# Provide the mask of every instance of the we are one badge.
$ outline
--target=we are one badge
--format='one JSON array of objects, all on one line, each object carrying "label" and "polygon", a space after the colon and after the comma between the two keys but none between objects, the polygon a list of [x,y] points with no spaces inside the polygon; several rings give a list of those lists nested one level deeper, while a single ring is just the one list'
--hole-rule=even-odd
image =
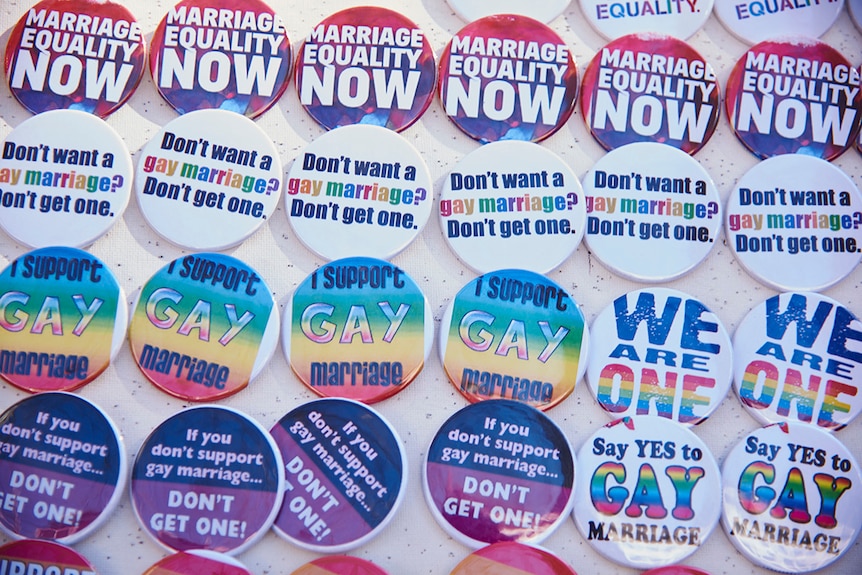
[{"label": "we are one badge", "polygon": [[313,28],[298,52],[295,72],[297,89],[302,106],[320,124],[327,129],[356,124],[375,125],[402,131],[418,120],[428,107],[434,95],[436,80],[436,66],[433,49],[421,29],[401,13],[381,7],[363,6],[345,9],[330,16]]},{"label": "we are one badge", "polygon": [[585,370],[589,336],[584,316],[577,304],[563,288],[540,274],[523,270],[506,269],[487,273],[472,280],[460,290],[445,311],[439,334],[439,353],[445,371],[452,385],[472,403],[492,399],[512,399],[545,411],[552,408],[571,394]]},{"label": "we are one badge", "polygon": [[370,258],[346,258],[323,265],[309,276],[295,291],[285,309],[283,347],[292,369],[306,386],[319,395],[329,397],[345,397],[368,403],[379,401],[398,393],[414,380],[425,365],[433,342],[433,316],[428,301],[412,278],[398,267],[387,262]]},{"label": "we are one badge", "polygon": [[734,389],[748,412],[762,424],[789,422],[807,423],[829,430],[840,430],[851,422],[862,410],[862,395],[858,392],[862,379],[862,356],[858,342],[862,341],[862,323],[852,311],[838,302],[820,294],[801,292],[789,292],[773,296],[759,304],[745,316],[734,333]]},{"label": "we are one badge", "polygon": [[565,41],[546,25],[527,17],[509,14],[499,14],[485,17],[470,23],[456,34],[443,51],[439,65],[439,94],[445,113],[456,126],[469,136],[483,143],[504,140],[541,141],[561,128],[573,112],[578,90],[578,78],[576,64]]},{"label": "we are one badge", "polygon": [[73,248],[54,247],[35,250],[21,256],[4,269],[0,277],[0,377],[19,388],[32,392],[49,391],[71,391],[89,383],[105,370],[118,352],[125,337],[128,317],[124,293],[111,271],[102,261],[86,252]]},{"label": "we are one badge", "polygon": [[167,102],[181,114],[204,109],[223,109],[254,118],[266,111],[281,97],[287,86],[292,57],[290,44],[282,19],[262,0],[244,0],[241,4],[229,0],[183,0],[170,9],[154,31],[149,58],[150,71],[157,89]]}]

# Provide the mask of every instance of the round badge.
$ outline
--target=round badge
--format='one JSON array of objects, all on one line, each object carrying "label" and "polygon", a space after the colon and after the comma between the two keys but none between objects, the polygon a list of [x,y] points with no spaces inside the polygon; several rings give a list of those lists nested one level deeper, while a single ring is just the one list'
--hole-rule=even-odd
[{"label": "round badge", "polygon": [[720,512],[720,479],[718,466],[708,448],[697,435],[677,422],[654,416],[637,416],[620,419],[603,426],[585,442],[578,453],[578,480],[575,497],[574,520],[581,533],[595,549],[606,558],[626,566],[642,569],[664,566],[681,561],[699,549],[718,523]]},{"label": "round badge", "polygon": [[30,539],[10,542],[0,547],[0,572],[10,574],[31,575],[96,575],[96,571],[92,564],[81,554],[69,547],[47,540]]},{"label": "round badge", "polygon": [[746,172],[731,191],[726,210],[728,241],[738,262],[756,279],[778,290],[820,291],[838,283],[852,271],[862,258],[862,196],[850,177],[839,168],[824,160],[800,154],[788,154],[763,160]]},{"label": "round badge", "polygon": [[440,97],[445,113],[463,133],[483,143],[506,140],[540,141],[550,136],[564,125],[574,110],[578,88],[578,77],[576,64],[565,41],[553,30],[540,22],[527,17],[509,14],[498,14],[479,19],[469,24],[456,34],[445,48],[440,59],[439,87]]},{"label": "round badge", "polygon": [[605,149],[610,150],[635,142],[659,142],[678,148],[693,155],[704,146],[716,129],[721,109],[719,88],[713,69],[691,46],[676,38],[651,33],[628,35],[611,42],[600,50],[586,68],[582,82],[581,107],[585,120],[594,137]]},{"label": "round badge", "polygon": [[91,534],[109,517],[120,500],[127,473],[126,455],[119,431],[105,413],[89,401],[77,395],[61,392],[44,392],[26,398],[6,409],[0,416],[0,489],[3,494],[3,505],[0,511],[0,530],[15,538],[47,539],[71,545]]},{"label": "round badge", "polygon": [[575,461],[568,441],[556,424],[540,411],[522,403],[509,400],[490,400],[464,407],[446,421],[432,440],[424,463],[423,486],[427,503],[433,515],[448,534],[464,544],[475,548],[498,542],[539,543],[552,533],[566,518],[572,507]]},{"label": "round badge", "polygon": [[261,538],[271,526],[281,504],[285,485],[282,459],[274,440],[261,425],[241,412],[221,406],[207,405],[189,407],[165,420],[150,434],[139,449],[132,471],[131,500],[141,526],[163,547],[176,551],[203,549],[233,555],[243,552]]},{"label": "round badge", "polygon": [[651,569],[641,574],[642,575],[711,575],[710,573],[694,567],[683,565],[672,565],[668,566]]},{"label": "round badge", "polygon": [[[689,38],[704,26],[713,9],[714,0],[694,0],[659,2],[609,2],[605,0],[580,0],[581,7],[590,24],[603,36],[612,40],[630,34],[650,32],[669,35],[682,40]],[[646,54],[654,55],[655,51],[647,49]]]},{"label": "round badge", "polygon": [[368,124],[400,131],[410,126],[425,112],[434,96],[436,72],[433,49],[420,28],[402,14],[386,8],[364,6],[350,8],[331,15],[313,29],[299,50],[295,73],[297,90],[302,106],[325,129],[357,124]]},{"label": "round badge", "polygon": [[450,575],[484,575],[488,574],[501,575],[577,575],[574,570],[562,560],[549,551],[534,546],[513,542],[500,542],[486,546],[475,551],[457,565]]},{"label": "round badge", "polygon": [[522,270],[502,270],[477,277],[462,288],[449,305],[441,322],[439,349],[441,361],[451,384],[472,403],[497,398],[516,400],[543,410],[551,409],[570,395],[585,372],[589,338],[585,318],[578,305],[564,289],[542,275]]},{"label": "round badge", "polygon": [[196,251],[227,249],[240,243],[254,233],[274,211],[280,199],[282,182],[282,165],[275,145],[253,121],[241,115],[223,110],[203,110],[183,115],[169,122],[142,150],[136,173],[136,195],[143,215],[155,231],[176,245]]},{"label": "round badge", "polygon": [[722,525],[735,547],[751,561],[760,566],[786,573],[803,573],[820,569],[832,564],[851,548],[862,527],[862,495],[857,488],[862,482],[862,474],[851,452],[832,435],[807,425],[790,423],[771,425],[750,433],[730,451],[722,466]]},{"label": "round badge", "polygon": [[213,253],[199,253],[178,258],[157,272],[142,288],[131,317],[129,335],[131,350],[136,363],[147,378],[158,388],[173,396],[192,401],[215,401],[240,391],[262,370],[276,347],[280,328],[278,308],[268,287],[254,270],[242,262],[229,256]]},{"label": "round badge", "polygon": [[327,264],[316,270],[296,289],[285,309],[282,341],[284,352],[294,372],[304,384],[317,394],[326,397],[344,397],[372,404],[402,391],[419,374],[428,358],[433,341],[434,322],[430,305],[418,286],[403,270],[385,261],[368,258],[347,258]]},{"label": "round badge", "polygon": [[637,415],[655,415],[689,425],[700,424],[716,410],[731,387],[733,364],[731,340],[720,319],[705,305],[688,294],[665,288],[651,288],[630,292],[617,298],[598,315],[591,327],[591,344],[587,375],[591,391],[601,407],[613,418]]},{"label": "round badge", "polygon": [[[859,69],[853,67],[837,50],[822,42],[805,37],[762,42],[752,47],[736,62],[727,80],[725,101],[727,116],[738,139],[759,158],[766,158],[782,154],[797,153],[832,160],[844,152],[856,139],[862,120]],[[841,1],[810,6],[840,7]]]},{"label": "round badge", "polygon": [[586,222],[583,191],[577,177],[564,161],[552,152],[537,144],[519,141],[492,142],[473,151],[455,166],[444,183],[439,208],[441,227],[450,246],[462,261],[480,273],[506,268],[515,268],[546,273],[563,263],[578,246],[584,235]]},{"label": "round badge", "polygon": [[388,575],[385,571],[368,561],[355,557],[334,555],[336,556],[321,557],[310,562],[293,571],[291,575]]},{"label": "round badge", "polygon": [[831,28],[841,12],[844,4],[843,0],[828,2],[780,2],[756,0],[745,0],[741,2],[715,1],[714,12],[725,28],[742,41],[750,45],[778,36],[799,36],[818,38]]},{"label": "round badge", "polygon": [[4,140],[0,166],[0,226],[16,241],[31,247],[62,246],[82,247],[90,244],[107,232],[122,215],[131,195],[132,163],[128,150],[119,135],[104,121],[88,113],[72,110],[54,110],[36,115],[19,124]]},{"label": "round badge", "polygon": [[862,341],[862,323],[849,309],[820,293],[781,293],[771,297],[750,311],[736,329],[733,340],[734,354],[734,387],[742,403],[753,417],[764,424],[790,421],[808,423],[829,430],[841,429],[862,411],[862,396],[858,392],[862,374],[862,356],[855,342]]},{"label": "round badge", "polygon": [[14,260],[0,275],[0,360],[0,377],[19,388],[32,392],[47,391],[71,391],[89,383],[105,370],[118,352],[125,336],[128,319],[124,293],[111,272],[102,261],[86,252],[73,248],[54,247],[34,250]]},{"label": "round badge", "polygon": [[325,133],[311,142],[294,162],[288,175],[285,205],[292,226],[300,240],[313,252],[330,260],[358,256],[388,259],[404,249],[418,234],[429,218],[433,202],[433,181],[426,165],[418,151],[403,137],[389,129],[368,125],[351,125]]},{"label": "round badge", "polygon": [[[58,109],[71,109],[93,114],[103,119],[121,106],[137,88],[144,71],[145,42],[139,23],[126,7],[118,3],[104,0],[43,0],[28,10],[11,31],[6,49],[5,68],[12,94],[24,107],[35,114]],[[72,130],[72,135],[79,138],[87,132]]]},{"label": "round badge", "polygon": [[[204,109],[222,109],[254,118],[266,111],[281,97],[287,86],[292,57],[290,43],[282,21],[265,2],[258,0],[244,0],[239,6],[231,0],[183,0],[168,11],[153,33],[149,62],[152,78],[162,97],[181,114]],[[224,133],[235,134],[232,129],[227,128]]]},{"label": "round badge", "polygon": [[584,177],[584,184],[587,219],[586,241],[593,254],[606,266],[618,274],[635,281],[648,282],[662,282],[674,280],[692,270],[704,260],[713,247],[722,223],[720,195],[712,179],[700,163],[681,150],[664,144],[641,142],[620,147],[604,155]]},{"label": "round badge", "polygon": [[238,560],[227,555],[211,551],[198,549],[193,549],[188,551],[179,552],[164,558],[145,571],[143,575],[199,575],[205,573],[210,573],[214,575],[252,575]]},{"label": "round badge", "polygon": [[847,0],[848,10],[851,17],[858,29],[862,31],[862,0]]},{"label": "round badge", "polygon": [[527,3],[520,0],[498,0],[492,3],[482,0],[446,0],[451,8],[463,19],[468,22],[498,14],[510,14],[528,17],[547,24],[563,13],[570,3],[570,0],[535,0]]},{"label": "round badge", "polygon": [[324,398],[305,403],[285,415],[271,430],[283,457],[286,471],[286,487],[283,504],[274,525],[277,534],[295,545],[320,553],[339,553],[362,545],[377,535],[388,525],[403,500],[407,479],[406,455],[401,440],[393,427],[377,412],[363,404],[352,400],[337,398]]}]

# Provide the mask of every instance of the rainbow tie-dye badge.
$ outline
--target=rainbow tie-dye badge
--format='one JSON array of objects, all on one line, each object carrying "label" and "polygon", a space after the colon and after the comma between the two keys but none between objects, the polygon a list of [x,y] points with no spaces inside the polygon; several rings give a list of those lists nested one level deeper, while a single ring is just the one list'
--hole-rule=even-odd
[{"label": "rainbow tie-dye badge", "polygon": [[238,560],[224,554],[202,549],[192,549],[188,551],[179,552],[164,558],[145,571],[142,575],[200,575],[204,573],[210,573],[220,575],[252,575]]},{"label": "rainbow tie-dye badge", "polygon": [[475,551],[463,560],[452,570],[451,575],[577,575],[575,571],[561,559],[549,551],[535,546],[514,542],[499,542],[481,548]]},{"label": "rainbow tie-dye badge", "polygon": [[333,556],[321,557],[303,565],[291,573],[291,575],[388,575],[387,572],[370,562],[360,558],[346,555],[335,555]]}]

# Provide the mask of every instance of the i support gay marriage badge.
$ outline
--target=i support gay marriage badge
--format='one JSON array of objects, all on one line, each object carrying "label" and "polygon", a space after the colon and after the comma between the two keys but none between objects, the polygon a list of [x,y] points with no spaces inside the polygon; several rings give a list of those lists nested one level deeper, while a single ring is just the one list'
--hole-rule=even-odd
[{"label": "i support gay marriage badge", "polygon": [[125,449],[118,429],[104,411],[79,395],[62,392],[44,392],[27,397],[0,413],[0,441],[4,447],[0,451],[0,490],[3,494],[3,504],[0,508],[0,530],[9,537],[53,540],[65,544],[73,544],[94,532],[111,516],[122,496],[128,472]]},{"label": "i support gay marriage badge", "polygon": [[220,250],[235,246],[253,234],[271,215],[280,200],[283,174],[281,161],[275,144],[253,121],[241,115],[223,110],[203,110],[182,115],[167,124],[144,147],[139,158],[136,175],[136,197],[145,219],[156,232],[176,245],[194,250]]},{"label": "i support gay marriage badge", "polygon": [[272,293],[256,271],[237,259],[217,253],[200,253],[179,257],[155,273],[141,289],[130,320],[129,340],[134,359],[145,376],[158,388],[173,396],[192,401],[214,401],[240,391],[263,369],[276,347],[279,331],[279,314]]},{"label": "i support gay marriage badge", "polygon": [[535,143],[519,141],[491,142],[471,152],[456,165],[445,179],[439,205],[440,224],[448,244],[462,261],[480,273],[507,268],[516,268],[546,273],[563,263],[579,245],[585,231],[586,215],[583,193],[579,180],[565,162],[551,151]]},{"label": "i support gay marriage badge", "polygon": [[731,190],[726,209],[726,225],[728,241],[738,262],[756,279],[778,290],[820,291],[838,283],[855,269],[862,258],[862,195],[852,179],[838,167],[825,160],[801,154],[786,154],[762,160],[744,174]]},{"label": "i support gay marriage badge", "polygon": [[644,415],[619,419],[600,428],[580,447],[578,458],[574,520],[583,537],[603,556],[620,564],[641,569],[665,566],[682,561],[700,548],[718,523],[721,507],[719,498],[721,483],[718,466],[706,444],[689,428],[666,418]]},{"label": "i support gay marriage badge", "polygon": [[227,407],[206,405],[189,407],[166,419],[154,429],[139,448],[132,471],[131,502],[141,526],[158,544],[171,551],[186,551],[201,549],[232,555],[241,553],[263,537],[273,524],[284,494],[284,467],[280,453],[273,439],[261,425],[245,414]]},{"label": "i support gay marriage badge", "polygon": [[833,299],[819,294],[803,292],[789,292],[770,297],[749,312],[738,326],[734,335],[734,389],[748,412],[761,423],[796,422],[806,423],[830,430],[840,430],[862,411],[862,395],[858,392],[862,379],[862,354],[859,350],[859,343],[862,339],[862,323],[853,312]]},{"label": "i support gay marriage badge", "polygon": [[[746,51],[733,67],[727,80],[725,104],[728,119],[734,132],[743,145],[760,158],[766,158],[781,154],[798,153],[832,160],[853,145],[862,124],[862,94],[860,90],[860,71],[832,46],[807,36],[762,41]],[[821,3],[820,6],[834,6],[838,4]]]},{"label": "i support gay marriage badge", "polygon": [[499,398],[515,400],[543,410],[551,409],[570,395],[585,371],[589,337],[585,318],[578,305],[562,287],[543,276],[530,271],[509,269],[487,273],[472,280],[459,291],[444,313],[439,334],[439,353],[445,371],[452,385],[471,402]]},{"label": "i support gay marriage badge", "polygon": [[128,319],[128,312],[123,291],[109,268],[99,259],[82,250],[58,247],[34,250],[17,258],[0,273],[0,377],[15,386],[30,392],[51,391],[71,391],[89,383],[103,372],[117,354],[125,337]]},{"label": "i support gay marriage badge", "polygon": [[413,124],[425,112],[434,96],[436,81],[436,66],[433,49],[421,29],[401,13],[381,7],[362,6],[345,9],[330,16],[313,28],[298,51],[295,73],[297,90],[301,104],[312,117],[326,129],[355,124],[377,125],[400,132]]},{"label": "i support gay marriage badge", "polygon": [[6,570],[10,573],[18,573],[22,575],[29,573],[35,574],[78,575],[96,575],[97,571],[85,557],[70,547],[46,540],[36,539],[27,539],[10,542],[0,546],[0,569]]},{"label": "i support gay marriage badge", "polygon": [[340,553],[364,544],[381,533],[393,518],[403,500],[407,483],[408,466],[402,442],[395,429],[377,412],[364,404],[344,398],[322,398],[303,404],[287,413],[271,430],[284,461],[286,476],[284,501],[273,528],[278,535],[301,548],[320,553]]},{"label": "i support gay marriage badge", "polygon": [[653,33],[641,33],[621,37],[602,47],[584,71],[580,100],[582,113],[593,136],[604,148],[610,150],[633,142],[659,142],[675,147],[693,155],[703,147],[715,131],[721,110],[719,88],[713,67],[688,44],[676,38]]},{"label": "i support gay marriage badge", "polygon": [[730,336],[717,316],[704,304],[688,294],[667,288],[651,288],[630,292],[617,298],[597,316],[591,327],[591,342],[587,378],[591,391],[601,407],[613,418],[636,415],[656,415],[688,425],[698,425],[717,409],[731,387],[733,364]]},{"label": "i support gay marriage badge", "polygon": [[350,125],[327,132],[311,142],[295,160],[288,174],[285,198],[285,210],[298,237],[310,250],[329,260],[357,256],[390,259],[414,240],[430,217],[433,201],[433,181],[422,156],[406,139],[389,129],[371,125]]},{"label": "i support gay marriage badge", "polygon": [[474,21],[458,32],[442,51],[439,67],[439,94],[445,113],[458,128],[471,137],[484,143],[502,140],[541,141],[561,128],[573,112],[578,90],[578,76],[575,62],[565,41],[553,30],[544,24],[528,17],[509,14],[497,14]]},{"label": "i support gay marriage badge", "polygon": [[0,160],[0,226],[16,241],[31,247],[60,246],[85,247],[106,233],[122,215],[131,196],[132,176],[132,161],[125,143],[106,122],[91,114],[75,110],[53,110],[36,115],[19,124],[4,140]]},{"label": "i support gay marriage badge", "polygon": [[566,437],[553,421],[537,409],[513,400],[492,400],[465,407],[449,418],[437,432],[429,447],[423,469],[423,486],[427,503],[432,514],[445,531],[460,542],[474,548],[497,542],[539,543],[551,534],[567,517],[571,510],[575,476],[575,459]]},{"label": "i support gay marriage badge", "polygon": [[204,109],[223,109],[254,118],[266,111],[280,98],[287,86],[292,58],[290,44],[282,19],[262,0],[183,0],[168,11],[154,32],[149,57],[150,72],[157,89],[167,102],[181,114]]},{"label": "i support gay marriage badge", "polygon": [[70,109],[91,113],[100,118],[105,118],[125,103],[136,89],[144,73],[145,41],[140,25],[126,7],[119,3],[105,0],[42,0],[27,11],[10,32],[5,55],[5,69],[12,95],[26,108],[35,114],[58,109]]},{"label": "i support gay marriage badge", "polygon": [[691,271],[705,259],[715,244],[722,223],[720,194],[712,179],[700,163],[681,150],[668,145],[651,142],[638,142],[617,148],[602,157],[583,178],[587,216],[586,241],[592,252],[603,264],[622,276],[641,282],[660,282],[673,280]]},{"label": "i support gay marriage badge", "polygon": [[421,290],[411,277],[398,267],[385,261],[368,258],[346,258],[321,266],[297,287],[285,309],[282,343],[285,355],[298,378],[316,394],[327,397],[345,397],[371,404],[387,398],[401,391],[416,378],[425,365],[433,343],[434,323],[430,305]]},{"label": "i support gay marriage badge", "polygon": [[[772,424],[747,434],[728,454],[722,467],[722,524],[733,545],[747,558],[758,566],[785,573],[805,573],[824,568],[836,562],[852,547],[862,528],[862,474],[854,456],[835,436],[807,425],[797,423]],[[855,571],[858,565],[846,565],[846,573]],[[836,565],[836,573],[842,569]]]}]

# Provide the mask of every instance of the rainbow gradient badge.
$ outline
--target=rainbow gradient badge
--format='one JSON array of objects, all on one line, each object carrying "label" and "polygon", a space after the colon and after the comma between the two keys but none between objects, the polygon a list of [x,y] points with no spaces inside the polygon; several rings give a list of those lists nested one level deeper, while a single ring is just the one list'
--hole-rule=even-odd
[{"label": "rainbow gradient badge", "polygon": [[433,317],[429,303],[417,285],[403,270],[387,262],[370,258],[347,258],[327,264],[316,270],[297,288],[285,310],[283,346],[285,354],[294,372],[305,385],[320,396],[349,398],[368,403],[380,401],[401,391],[418,375],[427,360],[433,341]]},{"label": "rainbow gradient badge", "polygon": [[539,274],[523,270],[500,270],[482,275],[469,282],[454,298],[447,309],[441,324],[439,350],[442,363],[452,385],[471,402],[497,398],[516,400],[543,410],[555,406],[571,394],[585,370],[588,336],[586,321],[579,307],[563,288]]},{"label": "rainbow gradient badge", "polygon": [[605,425],[584,442],[577,456],[578,461],[574,516],[575,522],[583,537],[604,557],[620,564],[641,569],[665,566],[682,561],[700,548],[718,523],[721,508],[719,498],[721,479],[718,466],[705,443],[687,427],[669,419],[649,415],[623,418]]},{"label": "rainbow gradient badge", "polygon": [[193,401],[214,401],[240,391],[261,371],[275,349],[279,331],[279,315],[271,291],[256,271],[237,259],[217,253],[199,253],[178,258],[157,272],[143,287],[132,314],[129,337],[134,359],[143,373],[156,387],[176,397]]},{"label": "rainbow gradient badge", "polygon": [[73,248],[52,247],[31,251],[14,260],[0,275],[0,377],[18,388],[31,392],[75,390],[95,379],[106,369],[119,350],[125,337],[128,317],[123,291],[108,267],[99,259],[84,251]]},{"label": "rainbow gradient badge", "polygon": [[[804,573],[821,569],[839,560],[853,545],[862,527],[862,474],[852,453],[833,435],[809,425],[797,423],[772,424],[747,434],[728,454],[722,467],[722,525],[735,547],[747,558],[758,566],[785,573]],[[856,567],[846,564],[847,573],[852,572]]]}]

